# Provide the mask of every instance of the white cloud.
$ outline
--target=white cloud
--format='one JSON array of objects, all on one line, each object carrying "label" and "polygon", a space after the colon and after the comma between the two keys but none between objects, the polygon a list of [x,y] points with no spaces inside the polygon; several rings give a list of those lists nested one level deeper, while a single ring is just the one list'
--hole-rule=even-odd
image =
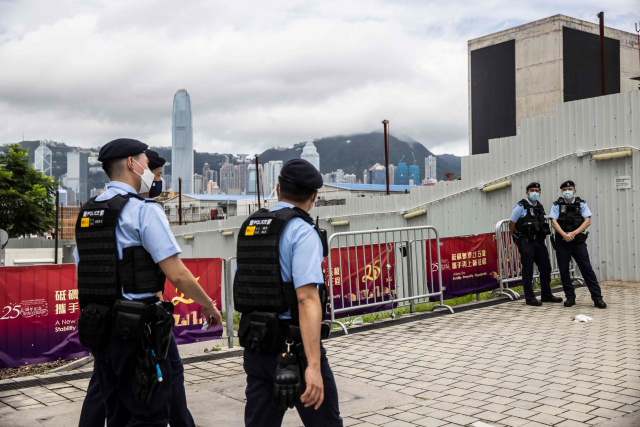
[{"label": "white cloud", "polygon": [[[24,132],[26,139],[50,139],[82,146],[96,146],[121,136],[135,137],[154,145],[168,146],[171,142],[171,111],[174,92],[183,86],[191,94],[195,148],[200,151],[255,152],[275,145],[287,145],[304,140],[309,133],[316,137],[381,130],[381,119],[390,119],[392,132],[412,137],[439,152],[467,152],[467,40],[536,19],[560,13],[592,21],[599,8],[595,0],[554,3],[493,1],[481,3],[450,1],[285,1],[271,2],[173,1],[45,2],[0,0],[0,143],[20,141]],[[607,25],[625,29],[639,19],[632,1],[607,2]]]}]

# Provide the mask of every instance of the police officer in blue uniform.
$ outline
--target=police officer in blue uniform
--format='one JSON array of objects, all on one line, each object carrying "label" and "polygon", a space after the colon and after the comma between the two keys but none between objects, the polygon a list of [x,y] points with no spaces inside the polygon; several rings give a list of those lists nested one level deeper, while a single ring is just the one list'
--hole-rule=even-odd
[{"label": "police officer in blue uniform", "polygon": [[286,410],[295,406],[305,426],[335,427],[344,425],[339,412],[337,387],[320,338],[328,336],[329,328],[322,324],[327,295],[322,268],[323,255],[326,255],[326,235],[313,222],[308,212],[314,205],[319,189],[323,184],[321,175],[309,162],[296,158],[286,163],[281,171],[277,188],[279,203],[270,211],[263,209],[253,214],[243,223],[238,236],[238,263],[234,283],[234,302],[236,310],[242,313],[239,329],[240,344],[244,347],[244,368],[247,375],[245,425],[251,427],[263,426],[268,427],[280,426]]},{"label": "police officer in blue uniform", "polygon": [[562,282],[566,298],[564,305],[568,307],[575,305],[575,289],[572,283],[569,270],[571,257],[573,257],[591,294],[595,306],[602,309],[608,307],[603,300],[599,283],[590,263],[586,242],[588,235],[585,231],[590,226],[592,214],[585,201],[575,196],[576,191],[574,181],[568,180],[561,184],[562,196],[554,203],[549,217],[556,232],[555,237],[555,249]]},{"label": "police officer in blue uniform", "polygon": [[147,193],[141,193],[142,195],[147,196],[151,198],[155,198],[161,194],[163,190],[163,181],[161,176],[162,172],[162,168],[167,161],[155,151],[148,149],[144,151],[149,161],[149,168],[154,175],[154,179],[151,187]]},{"label": "police officer in blue uniform", "polygon": [[154,176],[148,168],[147,145],[132,139],[119,139],[106,144],[100,151],[99,159],[111,181],[106,192],[83,205],[76,225],[78,286],[81,314],[78,321],[80,342],[93,351],[101,398],[105,405],[108,425],[134,425],[165,426],[170,422],[174,425],[174,407],[184,410],[176,410],[176,425],[194,425],[183,398],[173,392],[183,380],[182,372],[175,369],[180,356],[172,333],[174,323],[171,303],[162,303],[156,294],[164,288],[165,279],[203,307],[203,313],[211,326],[220,324],[220,314],[213,303],[178,257],[180,250],[171,232],[163,210],[152,200],[137,194],[151,189]]},{"label": "police officer in blue uniform", "polygon": [[[541,306],[543,302],[557,303],[562,302],[562,298],[553,296],[550,286],[551,278],[551,266],[548,251],[545,244],[546,236],[551,234],[542,204],[538,201],[541,193],[541,185],[537,182],[532,182],[526,188],[527,198],[520,201],[515,207],[510,218],[509,229],[520,251],[522,268],[522,281],[527,305]],[[533,286],[534,263],[539,267],[542,296],[540,301],[535,297]]]},{"label": "police officer in blue uniform", "polygon": [[[168,357],[171,364],[172,380],[172,393],[170,417],[170,426],[175,427],[195,427],[195,423],[187,405],[184,384],[184,369],[177,347],[172,346],[169,351]],[[83,404],[80,417],[79,427],[92,427],[98,425],[103,425],[106,415],[106,408],[102,400],[98,382],[97,372],[94,368]],[[155,176],[149,192],[140,194],[154,198],[162,193],[162,167],[167,161],[155,151],[147,149],[145,153],[149,162],[149,168]],[[79,260],[77,248],[74,252],[76,267]],[[158,292],[157,296],[162,300],[162,292]],[[109,423],[108,427],[112,427],[114,423]]]}]

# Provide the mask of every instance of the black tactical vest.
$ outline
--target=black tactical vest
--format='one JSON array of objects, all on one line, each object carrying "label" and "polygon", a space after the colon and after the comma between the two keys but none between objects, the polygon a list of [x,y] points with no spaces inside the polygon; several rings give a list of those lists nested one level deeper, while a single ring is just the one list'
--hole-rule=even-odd
[{"label": "black tactical vest", "polygon": [[571,232],[576,230],[583,224],[584,220],[581,214],[581,204],[583,201],[579,197],[575,197],[572,203],[567,203],[563,197],[561,197],[553,204],[558,206],[559,210],[559,216],[557,220],[558,223],[564,232]]},{"label": "black tactical vest", "polygon": [[[294,218],[300,218],[314,227],[319,233],[324,247],[325,243],[320,231],[306,212],[298,208],[286,208],[271,212],[263,208],[250,216],[243,224],[239,232],[237,246],[237,269],[234,282],[233,293],[235,310],[245,314],[257,311],[283,313],[291,309],[291,316],[294,321],[298,321],[298,305],[296,292],[293,282],[284,282],[282,278],[279,257],[280,252],[279,245],[281,235],[288,222]],[[326,286],[322,285],[319,290],[323,312],[326,306]]]},{"label": "black tactical vest", "polygon": [[164,290],[165,276],[149,254],[142,246],[123,248],[123,258],[119,261],[116,239],[116,227],[122,210],[132,196],[148,202],[156,202],[139,195],[130,193],[124,196],[118,195],[106,201],[97,201],[93,198],[83,205],[78,217],[75,230],[79,257],[78,270],[78,293],[81,308],[93,302],[111,305],[116,299],[122,299],[122,290],[127,293],[157,292]]},{"label": "black tactical vest", "polygon": [[520,218],[516,223],[516,231],[521,234],[529,240],[537,239],[538,240],[543,240],[546,236],[551,234],[548,222],[545,217],[545,213],[543,205],[539,202],[534,206],[529,203],[526,199],[522,199],[518,204],[524,208],[526,212],[525,216]]}]

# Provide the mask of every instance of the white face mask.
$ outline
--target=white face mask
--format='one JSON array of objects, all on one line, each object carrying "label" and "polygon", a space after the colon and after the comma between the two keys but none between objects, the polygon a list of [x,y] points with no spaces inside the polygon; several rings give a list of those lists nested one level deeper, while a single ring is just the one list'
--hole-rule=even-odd
[{"label": "white face mask", "polygon": [[569,190],[565,190],[567,191],[563,191],[562,196],[563,194],[564,199],[567,200],[567,201],[572,199],[574,195],[574,192]]},{"label": "white face mask", "polygon": [[[149,192],[154,180],[155,176],[152,172],[148,169],[143,168],[144,171],[142,175],[134,171],[137,174],[141,177],[141,186],[138,192],[141,193]],[[138,162],[134,160],[141,168],[142,166]]]}]

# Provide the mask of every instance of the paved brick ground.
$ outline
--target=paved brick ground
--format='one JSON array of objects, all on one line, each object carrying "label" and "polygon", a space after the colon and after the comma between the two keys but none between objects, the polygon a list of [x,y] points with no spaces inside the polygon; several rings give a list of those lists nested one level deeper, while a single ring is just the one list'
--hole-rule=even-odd
[{"label": "paved brick ground", "polygon": [[[602,311],[593,307],[586,288],[578,289],[578,304],[569,309],[559,304],[546,304],[541,307],[528,307],[521,301],[351,335],[327,341],[325,345],[335,374],[379,387],[380,393],[391,390],[411,396],[411,404],[358,414],[345,414],[345,426],[369,427],[374,426],[400,427],[409,426],[444,427],[470,426],[479,421],[494,426],[525,427],[555,426],[564,427],[588,427],[640,409],[640,317],[637,313],[640,302],[640,288],[604,287],[603,292],[609,308]],[[0,393],[0,414],[27,410],[82,400],[88,380]],[[188,388],[198,387],[198,383],[242,375],[241,358],[235,358],[217,362],[188,364],[185,378]],[[577,314],[585,314],[594,318],[592,323],[573,323],[572,318]]]}]

